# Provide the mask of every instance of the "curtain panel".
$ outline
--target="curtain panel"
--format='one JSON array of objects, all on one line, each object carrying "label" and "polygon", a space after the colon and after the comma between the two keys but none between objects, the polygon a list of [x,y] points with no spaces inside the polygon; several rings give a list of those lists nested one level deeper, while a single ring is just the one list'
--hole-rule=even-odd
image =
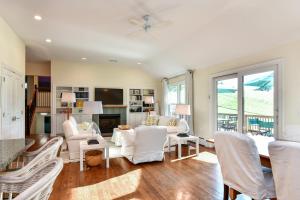
[{"label": "curtain panel", "polygon": [[191,113],[191,115],[187,117],[187,121],[190,128],[190,131],[193,136],[194,134],[194,117],[193,113],[194,109],[193,94],[193,72],[192,70],[188,70],[185,74],[185,78],[186,96],[186,104],[190,105]]}]

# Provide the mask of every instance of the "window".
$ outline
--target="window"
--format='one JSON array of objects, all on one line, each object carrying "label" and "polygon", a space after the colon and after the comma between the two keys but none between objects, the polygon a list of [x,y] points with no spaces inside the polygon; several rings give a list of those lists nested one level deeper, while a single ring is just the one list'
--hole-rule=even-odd
[{"label": "window", "polygon": [[277,66],[262,68],[256,70],[246,71],[214,78],[214,117],[213,122],[215,131],[227,131],[231,132],[236,131],[244,133],[250,133],[254,135],[259,135],[271,137],[277,132],[278,116],[278,98],[277,75]]},{"label": "window", "polygon": [[185,104],[186,95],[185,94],[185,83],[186,82],[182,81],[177,83],[168,84],[168,115],[170,116],[174,115],[176,106],[176,104]]}]

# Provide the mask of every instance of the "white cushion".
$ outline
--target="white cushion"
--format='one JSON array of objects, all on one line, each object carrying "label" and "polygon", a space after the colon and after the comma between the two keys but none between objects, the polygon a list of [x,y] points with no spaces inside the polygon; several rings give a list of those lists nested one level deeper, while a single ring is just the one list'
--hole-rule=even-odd
[{"label": "white cushion", "polygon": [[164,116],[160,116],[159,119],[158,126],[169,126],[169,123],[172,118],[173,117]]},{"label": "white cushion", "polygon": [[64,133],[66,138],[71,138],[69,137],[75,136],[79,134],[78,130],[73,124],[70,120],[66,120],[63,124]]}]

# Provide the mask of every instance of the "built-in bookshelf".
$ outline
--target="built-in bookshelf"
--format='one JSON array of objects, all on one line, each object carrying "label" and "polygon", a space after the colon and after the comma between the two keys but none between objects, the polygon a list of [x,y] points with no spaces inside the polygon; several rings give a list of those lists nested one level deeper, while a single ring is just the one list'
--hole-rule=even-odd
[{"label": "built-in bookshelf", "polygon": [[152,96],[154,99],[155,102],[155,93],[153,89],[129,89],[129,112],[134,113],[138,113],[145,112],[154,111],[154,104],[145,104],[144,100],[146,96]]},{"label": "built-in bookshelf", "polygon": [[61,102],[62,94],[62,93],[67,92],[75,93],[76,101],[76,102],[71,105],[70,108],[72,110],[72,114],[81,114],[83,111],[83,107],[84,101],[89,101],[89,88],[87,87],[73,87],[63,86],[60,86],[56,87],[56,114],[62,113],[66,112],[66,110],[68,107],[67,103]]}]

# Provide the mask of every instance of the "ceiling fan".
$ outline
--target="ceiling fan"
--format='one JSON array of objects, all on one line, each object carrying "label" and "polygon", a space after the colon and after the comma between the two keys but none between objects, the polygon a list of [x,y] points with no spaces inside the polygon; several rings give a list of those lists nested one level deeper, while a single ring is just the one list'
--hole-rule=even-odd
[{"label": "ceiling fan", "polygon": [[138,27],[138,30],[135,31],[128,34],[129,36],[133,36],[145,33],[148,35],[149,35],[153,36],[153,32],[150,31],[153,29],[157,30],[160,28],[164,28],[170,25],[171,25],[171,21],[166,21],[158,20],[150,15],[148,14],[141,16],[141,18],[130,18],[129,20],[130,24],[131,24]]}]

